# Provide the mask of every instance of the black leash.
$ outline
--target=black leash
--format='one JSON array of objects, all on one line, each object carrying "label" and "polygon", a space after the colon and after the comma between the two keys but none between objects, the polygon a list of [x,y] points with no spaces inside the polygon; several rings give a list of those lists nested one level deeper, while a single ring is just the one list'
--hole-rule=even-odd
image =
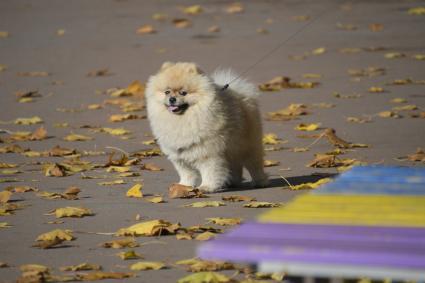
[{"label": "black leash", "polygon": [[247,68],[236,77],[222,87],[221,90],[222,91],[226,90],[229,86],[229,85],[240,78],[263,61],[272,54],[274,53],[293,38],[304,30],[309,26],[320,18],[330,10],[330,9],[327,8],[310,21],[308,22],[288,37],[281,42],[267,53],[261,57],[253,64]]}]

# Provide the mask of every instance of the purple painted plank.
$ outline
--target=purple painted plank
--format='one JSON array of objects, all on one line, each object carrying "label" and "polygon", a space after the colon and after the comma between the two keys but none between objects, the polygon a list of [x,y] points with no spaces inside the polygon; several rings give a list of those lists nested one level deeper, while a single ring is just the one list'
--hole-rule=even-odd
[{"label": "purple painted plank", "polygon": [[384,267],[425,268],[425,229],[419,228],[389,227],[376,227],[320,225],[280,224],[247,223],[230,232],[202,245],[197,252],[202,258],[252,262],[256,262],[268,260],[315,263],[341,264],[379,266]]}]

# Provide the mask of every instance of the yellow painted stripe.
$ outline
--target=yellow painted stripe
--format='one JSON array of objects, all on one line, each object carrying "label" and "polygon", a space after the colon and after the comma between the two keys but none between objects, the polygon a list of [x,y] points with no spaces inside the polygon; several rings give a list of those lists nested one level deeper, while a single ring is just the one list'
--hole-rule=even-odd
[{"label": "yellow painted stripe", "polygon": [[328,224],[359,225],[400,226],[425,227],[425,197],[419,196],[392,196],[384,195],[380,196],[376,195],[372,196],[358,195],[314,195],[308,194],[299,197],[293,202],[283,207],[270,210],[259,217],[259,221],[265,221],[289,223],[309,223]]}]

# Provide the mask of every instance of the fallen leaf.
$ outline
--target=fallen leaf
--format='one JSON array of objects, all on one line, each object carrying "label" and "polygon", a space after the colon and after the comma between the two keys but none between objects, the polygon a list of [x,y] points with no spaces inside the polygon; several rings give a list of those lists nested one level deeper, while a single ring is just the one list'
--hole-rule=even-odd
[{"label": "fallen leaf", "polygon": [[221,31],[219,30],[221,30],[219,26],[215,25],[211,26],[210,26],[207,31],[210,33],[216,33]]},{"label": "fallen leaf", "polygon": [[330,128],[329,128],[325,130],[324,134],[328,141],[333,145],[340,148],[351,148],[350,143],[343,140],[337,136],[336,137],[336,132],[334,129]]},{"label": "fallen leaf", "polygon": [[141,198],[143,197],[143,193],[141,192],[142,186],[142,184],[136,184],[133,186],[127,191],[126,196],[129,197]]},{"label": "fallen leaf", "polygon": [[141,170],[156,171],[162,171],[165,170],[156,165],[152,163],[146,163],[141,165]]},{"label": "fallen leaf", "polygon": [[90,216],[94,215],[92,211],[90,209],[79,207],[65,207],[63,208],[59,208],[54,210],[54,215],[55,213],[56,218],[71,217],[76,217],[80,218],[86,216]]},{"label": "fallen leaf", "polygon": [[425,7],[412,7],[414,8],[409,8],[407,12],[409,15],[413,15],[417,16],[421,15],[425,15]]},{"label": "fallen leaf", "polygon": [[290,18],[294,21],[302,22],[307,21],[310,19],[310,16],[306,15],[296,15],[298,16],[293,16]]},{"label": "fallen leaf", "polygon": [[172,24],[173,23],[175,27],[180,28],[187,28],[192,26],[192,24],[190,20],[182,18],[176,18],[172,20]]},{"label": "fallen leaf", "polygon": [[0,72],[2,72],[6,70],[7,68],[7,66],[2,64],[0,64]]},{"label": "fallen leaf", "polygon": [[407,157],[409,161],[417,162],[417,161],[421,162],[425,162],[425,153],[423,149],[419,148],[418,148],[416,152],[416,153],[408,155]]},{"label": "fallen leaf", "polygon": [[101,246],[105,248],[112,248],[116,249],[127,248],[131,248],[138,247],[139,245],[135,240],[134,238],[122,238],[124,239],[119,239],[103,243]]},{"label": "fallen leaf", "polygon": [[419,108],[415,105],[411,104],[407,105],[394,107],[393,108],[394,111],[409,111],[416,110]]},{"label": "fallen leaf", "polygon": [[224,201],[234,202],[251,201],[255,201],[256,199],[252,197],[240,195],[231,195],[227,196],[223,196],[222,199]]},{"label": "fallen leaf", "polygon": [[338,29],[351,31],[359,29],[358,28],[358,27],[352,24],[347,24],[337,23],[336,26]]},{"label": "fallen leaf", "polygon": [[69,266],[60,267],[60,270],[63,271],[74,271],[91,270],[100,270],[103,268],[99,265],[87,263],[81,263],[81,264]]},{"label": "fallen leaf", "polygon": [[45,233],[42,234],[37,237],[36,241],[51,241],[57,239],[63,240],[66,241],[71,241],[75,239],[76,238],[72,235],[72,231],[70,230],[66,230],[56,229],[49,232]]},{"label": "fallen leaf", "polygon": [[299,88],[308,89],[313,88],[319,85],[321,83],[317,82],[293,82],[292,83],[291,78],[283,76],[278,76],[265,83],[259,85],[259,89],[262,91],[278,91],[283,89],[294,88]]},{"label": "fallen leaf", "polygon": [[371,93],[383,93],[386,91],[381,87],[377,87],[373,86],[371,87],[367,90]]},{"label": "fallen leaf", "polygon": [[[411,56],[413,57],[411,58],[418,60],[425,60],[425,54],[416,54]],[[0,68],[1,70],[1,66]]]},{"label": "fallen leaf", "polygon": [[349,69],[348,72],[350,76],[359,77],[368,77],[381,76],[386,74],[386,69],[381,67],[375,67],[371,66],[373,67],[369,67],[362,69]]},{"label": "fallen leaf", "polygon": [[325,53],[326,52],[326,48],[324,47],[319,47],[321,48],[317,48],[311,51],[313,52],[310,52],[314,55],[321,55]]},{"label": "fallen leaf", "polygon": [[5,268],[10,267],[8,264],[4,262],[0,262],[0,268]]},{"label": "fallen leaf", "polygon": [[407,100],[403,98],[394,98],[389,101],[392,103],[398,103],[396,104],[401,103],[407,103]]},{"label": "fallen leaf", "polygon": [[13,194],[12,192],[8,191],[4,191],[0,192],[0,203],[7,203],[10,199]]},{"label": "fallen leaf", "polygon": [[194,190],[196,190],[194,187],[181,185],[179,184],[173,184],[169,187],[168,192],[169,199],[170,198],[189,198],[194,197]]},{"label": "fallen leaf", "polygon": [[104,128],[100,128],[100,131],[103,132],[110,134],[110,135],[119,136],[130,134],[131,132],[123,128],[110,128],[106,127]]},{"label": "fallen leaf", "polygon": [[231,282],[231,279],[228,277],[219,273],[209,271],[207,272],[201,272],[192,274],[184,277],[178,280],[177,283],[220,283]]},{"label": "fallen leaf", "polygon": [[226,13],[231,14],[235,14],[244,12],[244,8],[242,4],[243,3],[236,2],[235,3],[229,4],[225,9]]},{"label": "fallen leaf", "polygon": [[383,118],[401,118],[401,116],[397,113],[393,111],[382,111],[378,113],[378,117],[379,116]]},{"label": "fallen leaf", "polygon": [[346,120],[348,122],[359,123],[361,124],[370,122],[373,120],[369,117],[347,117]]},{"label": "fallen leaf", "polygon": [[14,120],[15,125],[16,124],[25,125],[29,125],[43,123],[43,121],[40,117],[36,116],[34,116],[30,118],[18,118]]},{"label": "fallen leaf", "polygon": [[0,229],[3,228],[9,228],[13,226],[6,222],[0,222]]},{"label": "fallen leaf", "polygon": [[383,56],[387,59],[396,59],[406,57],[406,55],[402,53],[398,52],[390,52],[388,53],[387,53]]},{"label": "fallen leaf", "polygon": [[152,19],[159,21],[163,21],[167,20],[168,16],[167,14],[161,13],[155,13],[152,15]]},{"label": "fallen leaf", "polygon": [[337,92],[333,92],[332,95],[337,98],[348,99],[355,99],[360,97],[363,95],[359,94],[343,95]]},{"label": "fallen leaf", "polygon": [[130,266],[130,269],[134,271],[151,270],[158,270],[166,268],[166,265],[162,262],[152,262],[146,261],[144,262],[138,262]]},{"label": "fallen leaf", "polygon": [[282,143],[281,139],[277,137],[277,135],[273,133],[269,133],[264,135],[262,141],[264,145],[274,145]]},{"label": "fallen leaf", "polygon": [[160,220],[152,220],[144,222],[138,223],[129,227],[120,229],[116,233],[117,236],[153,236],[169,234],[175,234],[180,227],[180,223],[173,224],[167,221],[159,219]]},{"label": "fallen leaf", "polygon": [[98,185],[106,186],[117,185],[126,184],[126,182],[125,181],[121,179],[119,179],[111,181],[99,182]]},{"label": "fallen leaf", "polygon": [[315,182],[310,182],[297,185],[290,186],[291,191],[292,190],[309,189],[315,189],[322,185],[331,181],[333,180],[330,178],[323,178]]},{"label": "fallen leaf", "polygon": [[302,124],[298,124],[294,129],[301,131],[316,131],[314,130],[320,129],[319,128],[321,124],[319,123],[312,123],[308,124],[300,123]]},{"label": "fallen leaf", "polygon": [[286,121],[294,119],[299,116],[308,114],[307,107],[306,105],[302,104],[291,104],[286,108],[282,109],[275,112],[268,112],[267,114],[267,118],[265,119],[272,121]]},{"label": "fallen leaf", "polygon": [[91,281],[107,279],[121,279],[133,277],[136,276],[132,273],[114,272],[105,272],[97,271],[95,272],[88,273],[82,274],[77,274],[78,279],[80,280],[87,281]]},{"label": "fallen leaf", "polygon": [[216,237],[217,235],[214,233],[207,231],[205,232],[204,232],[200,234],[195,237],[195,240],[202,241],[207,241]]},{"label": "fallen leaf", "polygon": [[44,174],[45,176],[54,177],[62,177],[67,175],[65,167],[60,164],[56,163],[54,164],[48,164],[44,169]]},{"label": "fallen leaf", "polygon": [[264,160],[263,162],[263,166],[266,167],[270,167],[277,166],[281,163],[279,161],[273,160]]},{"label": "fallen leaf", "polygon": [[181,265],[187,265],[188,267],[188,271],[194,272],[209,271],[229,270],[236,269],[235,265],[229,262],[219,261],[213,261],[201,260],[196,258],[192,258],[192,259],[178,261],[176,264]]},{"label": "fallen leaf", "polygon": [[134,114],[115,114],[110,116],[109,119],[110,122],[120,122],[124,121],[129,120],[139,119],[139,116]]},{"label": "fallen leaf", "polygon": [[309,148],[307,147],[296,147],[292,148],[292,151],[295,152],[304,152],[309,151]]},{"label": "fallen leaf", "polygon": [[59,36],[63,36],[65,33],[66,32],[65,29],[59,29],[56,31],[56,35]]},{"label": "fallen leaf", "polygon": [[202,13],[203,11],[202,7],[199,5],[194,5],[190,6],[183,8],[183,13],[190,15],[197,15]]},{"label": "fallen leaf", "polygon": [[63,139],[66,141],[84,141],[93,140],[93,138],[88,136],[77,134],[70,134],[66,136]]},{"label": "fallen leaf", "polygon": [[144,25],[140,27],[139,27],[136,32],[138,34],[152,34],[157,32],[153,26],[151,25]]},{"label": "fallen leaf", "polygon": [[320,168],[327,168],[336,167],[341,165],[337,160],[335,155],[321,154],[315,154],[315,159],[306,165],[309,167]]},{"label": "fallen leaf", "polygon": [[0,38],[5,38],[9,37],[9,32],[5,31],[0,31]]},{"label": "fallen leaf", "polygon": [[129,250],[127,251],[118,253],[117,255],[123,260],[139,259],[143,259],[143,256],[142,256],[134,251],[135,250]]},{"label": "fallen leaf", "polygon": [[147,198],[146,200],[152,203],[165,203],[165,201],[162,196],[153,196],[155,197]]},{"label": "fallen leaf", "polygon": [[36,264],[28,264],[20,266],[20,270],[22,271],[21,277],[18,278],[16,282],[19,283],[40,283],[45,282],[52,281],[52,277],[51,277],[49,268],[45,266]]},{"label": "fallen leaf", "polygon": [[238,225],[241,223],[242,219],[240,218],[227,218],[217,217],[215,218],[207,218],[209,224],[210,223],[216,224],[222,226],[227,226]]},{"label": "fallen leaf", "polygon": [[375,23],[369,24],[369,30],[370,30],[374,32],[379,32],[383,30],[384,28],[385,27],[381,24]]},{"label": "fallen leaf", "polygon": [[37,188],[29,186],[16,186],[14,187],[10,187],[12,192],[19,193],[24,193],[34,191],[32,192],[37,192],[38,190]]},{"label": "fallen leaf", "polygon": [[19,166],[16,164],[1,162],[0,163],[0,168],[15,168]]},{"label": "fallen leaf", "polygon": [[264,202],[254,201],[243,205],[243,207],[250,208],[263,208],[278,207],[281,205],[278,203]]},{"label": "fallen leaf", "polygon": [[185,207],[203,208],[206,207],[214,207],[225,206],[226,204],[220,201],[199,201],[201,202],[196,202],[182,206]]},{"label": "fallen leaf", "polygon": [[133,156],[143,158],[158,156],[160,156],[162,155],[162,151],[158,148],[155,148],[151,149],[138,151],[132,154],[131,156]]},{"label": "fallen leaf", "polygon": [[180,234],[176,234],[176,239],[179,240],[192,240],[193,238],[193,236],[191,234],[187,233],[178,233]]}]

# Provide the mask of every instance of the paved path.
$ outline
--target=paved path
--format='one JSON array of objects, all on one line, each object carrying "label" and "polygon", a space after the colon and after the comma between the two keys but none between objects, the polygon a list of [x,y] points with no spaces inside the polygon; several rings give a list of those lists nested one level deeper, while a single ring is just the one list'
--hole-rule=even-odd
[{"label": "paved path", "polygon": [[[423,162],[401,161],[396,158],[413,154],[418,147],[425,147],[424,117],[425,103],[424,82],[425,16],[408,15],[408,8],[425,6],[425,1],[355,1],[352,5],[337,1],[251,1],[245,4],[243,13],[229,14],[224,11],[228,4],[220,1],[208,1],[202,5],[203,14],[193,16],[183,14],[181,8],[194,3],[185,1],[44,1],[0,1],[0,64],[8,67],[0,72],[0,119],[4,122],[36,116],[41,117],[49,138],[39,141],[10,141],[10,134],[1,133],[1,149],[14,144],[37,152],[49,150],[56,145],[82,151],[114,151],[106,147],[117,147],[129,153],[151,148],[141,142],[151,139],[147,119],[137,119],[116,123],[108,122],[110,115],[123,113],[119,106],[106,103],[112,97],[104,91],[116,87],[125,87],[137,79],[142,83],[165,61],[195,61],[209,73],[220,66],[242,71],[264,54],[305,24],[302,16],[314,17],[325,9],[327,13],[295,38],[247,74],[258,85],[277,76],[287,76],[296,81],[319,81],[320,85],[312,89],[286,89],[262,94],[260,104],[264,115],[298,102],[307,105],[309,114],[290,121],[264,121],[265,133],[274,133],[284,141],[282,150],[267,152],[265,158],[280,161],[280,165],[267,169],[273,180],[271,188],[250,190],[246,187],[238,191],[214,194],[207,200],[220,200],[222,196],[236,193],[255,197],[258,201],[286,202],[302,191],[290,191],[279,176],[284,176],[294,185],[319,179],[313,173],[337,173],[336,168],[316,168],[306,167],[316,154],[334,149],[323,137],[306,152],[293,152],[294,148],[306,147],[314,141],[315,137],[303,138],[299,135],[318,135],[322,131],[302,132],[293,129],[300,123],[321,123],[323,128],[334,128],[338,136],[351,142],[369,144],[369,148],[350,149],[339,158],[349,158],[370,164],[391,164],[423,166]],[[154,157],[143,162],[153,163],[163,168],[161,172],[141,171],[139,165],[133,166],[132,171],[140,173],[138,177],[124,177],[126,184],[102,187],[99,182],[114,180],[117,173],[108,173],[105,168],[96,168],[82,174],[108,178],[84,180],[81,173],[63,177],[45,177],[42,168],[44,163],[65,161],[63,157],[28,157],[20,153],[0,153],[0,162],[18,164],[19,174],[5,175],[2,168],[1,180],[16,178],[20,182],[0,184],[0,189],[25,185],[36,187],[42,191],[61,193],[71,185],[81,188],[80,200],[45,200],[30,192],[13,194],[9,203],[23,206],[11,216],[0,216],[0,222],[8,222],[13,227],[0,229],[0,260],[11,267],[0,268],[0,282],[12,282],[20,276],[19,265],[34,263],[50,266],[54,274],[62,274],[58,267],[88,262],[102,265],[104,270],[126,272],[133,261],[124,261],[115,255],[119,250],[101,248],[99,244],[112,239],[110,235],[90,234],[86,232],[113,232],[136,223],[136,214],[141,220],[160,219],[181,223],[184,227],[205,224],[207,217],[240,217],[247,221],[265,210],[244,208],[241,203],[227,203],[225,207],[199,209],[180,206],[196,200],[167,199],[167,186],[178,179],[176,173],[165,157]],[[177,260],[193,257],[198,241],[176,240],[173,235],[157,238],[141,237],[136,240],[143,245],[134,249],[148,260],[163,261],[171,265]],[[31,247],[38,235],[54,229],[71,229],[77,238],[68,248],[39,249]],[[137,272],[138,276],[127,282],[173,282],[189,273],[177,265],[165,270]],[[67,206],[82,206],[92,210],[96,216],[80,218],[63,218],[61,224],[47,224],[57,219],[47,213],[53,209]],[[156,204],[126,197],[124,192],[137,182],[144,183],[144,194],[165,194],[166,203]],[[97,131],[103,127],[122,127],[131,132],[126,139]],[[9,131],[33,131],[42,125],[21,125],[2,123],[0,128]],[[37,91],[42,97],[34,97],[32,102],[20,103],[15,94],[19,92]],[[71,132],[91,136],[93,140],[82,142],[69,142],[62,139]],[[349,76],[348,69],[363,69],[368,67],[384,68],[363,76]],[[81,156],[81,160],[103,165],[107,163],[108,155]],[[175,18],[187,18],[193,25],[185,29],[176,28],[170,21]],[[136,34],[136,29],[149,23],[158,31],[153,34]],[[397,79],[407,79],[423,82],[395,86],[387,84]],[[401,118],[382,118],[377,113],[390,110]],[[168,18],[162,22],[151,19],[152,15],[159,12],[167,14]],[[88,72],[108,69],[106,76],[88,77]],[[415,104],[420,110],[406,111],[391,108]],[[346,117],[365,118],[369,123],[347,122]],[[48,76],[32,77],[22,72],[48,72]],[[142,102],[141,97],[123,97],[136,105]],[[384,93],[369,93],[369,87],[383,87]],[[321,74],[321,78],[302,78],[307,73]],[[219,26],[221,31],[214,33],[206,31],[213,25]],[[391,103],[394,98],[406,99],[406,103]],[[333,108],[318,107],[318,103],[333,104]],[[90,104],[99,104],[102,109],[88,109]],[[129,114],[144,116],[145,110]],[[67,123],[67,127],[57,127],[61,123]],[[422,118],[410,117],[422,113]]]}]

